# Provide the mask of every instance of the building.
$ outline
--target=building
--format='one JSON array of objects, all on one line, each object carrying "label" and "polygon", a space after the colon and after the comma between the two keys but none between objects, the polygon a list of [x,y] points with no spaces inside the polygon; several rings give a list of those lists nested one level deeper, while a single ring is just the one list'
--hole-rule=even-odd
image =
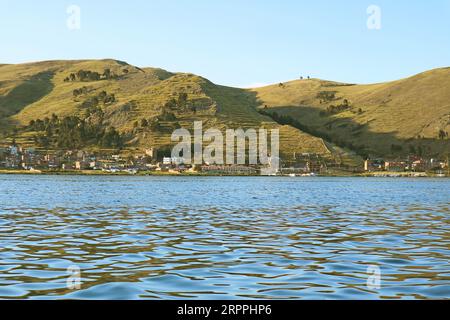
[{"label": "building", "polygon": [[81,160],[82,161],[76,161],[75,164],[75,169],[78,170],[86,170],[91,169],[90,164],[90,162]]},{"label": "building", "polygon": [[159,163],[156,169],[157,171],[168,172],[172,167],[172,165],[171,164]]},{"label": "building", "polygon": [[47,163],[48,168],[51,169],[56,169],[61,167],[61,164],[60,157],[59,157],[54,154],[48,154],[44,156],[44,162]]},{"label": "building", "polygon": [[239,165],[204,165],[201,167],[201,171],[205,173],[213,174],[234,175],[252,175],[256,174],[258,170],[256,168],[247,166]]},{"label": "building", "polygon": [[163,164],[166,165],[171,165],[172,163],[172,158],[168,157],[164,157],[163,160]]},{"label": "building", "polygon": [[5,168],[12,169],[19,169],[21,163],[19,158],[18,157],[14,157],[10,156],[5,158],[4,164]]},{"label": "building", "polygon": [[281,170],[283,174],[301,174],[310,173],[311,171],[309,161],[296,161],[298,162],[289,167],[285,167]]},{"label": "building", "polygon": [[416,159],[418,160],[412,161],[411,166],[411,170],[415,172],[426,172],[429,167],[429,166],[425,160],[421,159]]},{"label": "building", "polygon": [[407,170],[408,169],[408,165],[407,162],[403,161],[386,161],[385,164],[385,169],[386,171],[395,172],[403,172]]},{"label": "building", "polygon": [[315,173],[322,173],[327,171],[327,168],[323,162],[319,161],[313,161],[315,160],[309,162],[309,164],[310,172]]},{"label": "building", "polygon": [[93,170],[97,170],[101,169],[101,163],[95,160],[91,161],[89,163],[89,168]]},{"label": "building", "polygon": [[75,164],[71,162],[65,162],[67,163],[63,163],[61,166],[62,170],[74,170],[75,168]]},{"label": "building", "polygon": [[19,147],[15,145],[13,145],[9,147],[9,154],[12,156],[18,156],[20,152],[21,151]]},{"label": "building", "polygon": [[364,163],[364,170],[369,172],[380,171],[384,171],[385,169],[385,161],[381,159],[377,159],[373,160],[367,159]]},{"label": "building", "polygon": [[430,162],[430,169],[439,170],[445,169],[447,166],[447,162],[443,160],[431,159]]},{"label": "building", "polygon": [[173,157],[164,157],[163,160],[163,164],[166,165],[176,165],[174,166],[180,165],[184,163],[184,159],[183,158]]}]

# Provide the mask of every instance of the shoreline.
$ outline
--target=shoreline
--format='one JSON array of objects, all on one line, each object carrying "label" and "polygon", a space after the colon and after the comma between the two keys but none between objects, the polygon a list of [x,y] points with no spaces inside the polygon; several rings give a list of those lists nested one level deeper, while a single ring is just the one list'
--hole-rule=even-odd
[{"label": "shoreline", "polygon": [[[0,169],[0,175],[36,175],[59,176],[152,176],[183,177],[262,177],[262,175],[256,174],[251,175],[245,174],[235,174],[231,175],[225,174],[216,174],[196,172],[184,173],[144,171],[133,174],[126,172],[108,172],[93,170],[54,171],[38,170],[8,170]],[[367,173],[368,172],[355,174],[343,173],[318,174],[310,176],[303,176],[299,175],[293,176],[287,175],[265,176],[268,177],[305,178],[328,177],[351,177],[374,178],[445,178],[450,178],[450,175],[445,174],[443,175],[420,172],[415,173],[409,172],[375,172]]]}]

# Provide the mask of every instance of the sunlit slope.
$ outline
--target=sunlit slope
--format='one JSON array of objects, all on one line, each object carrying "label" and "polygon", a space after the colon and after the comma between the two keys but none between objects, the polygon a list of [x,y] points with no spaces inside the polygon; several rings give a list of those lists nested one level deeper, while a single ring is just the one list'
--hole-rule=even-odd
[{"label": "sunlit slope", "polygon": [[[268,111],[291,116],[303,124],[328,136],[342,144],[370,153],[381,154],[407,153],[411,150],[420,148],[430,153],[444,153],[449,150],[449,139],[439,140],[439,132],[450,132],[450,67],[425,72],[409,78],[391,82],[369,85],[353,85],[315,79],[295,81],[254,89],[262,107],[266,106]],[[402,146],[401,150],[394,146]]]},{"label": "sunlit slope", "polygon": [[[281,153],[289,157],[296,153],[318,153],[328,157],[333,156],[323,140],[288,126],[280,126],[270,118],[259,114],[256,108],[259,104],[255,94],[249,90],[219,86],[199,76],[183,73],[173,73],[157,68],[138,68],[117,60],[81,60],[77,61],[52,61],[15,65],[0,65],[0,123],[4,131],[27,126],[33,120],[49,118],[54,114],[60,117],[73,116],[83,117],[86,110],[84,103],[104,92],[115,97],[114,103],[100,104],[105,116],[105,122],[122,132],[133,132],[126,146],[130,150],[140,150],[147,147],[161,147],[171,144],[170,137],[175,124],[191,129],[194,121],[203,121],[205,128],[216,127],[221,129],[232,128],[279,128],[281,139]],[[169,102],[179,99],[180,94],[186,94],[187,100],[183,108],[175,107],[171,111],[176,115],[176,120],[161,121],[159,130],[139,127],[142,119],[150,119],[160,116]],[[67,81],[69,76],[83,70],[103,74],[107,68],[115,77],[111,79],[98,79],[83,81],[78,79]],[[31,146],[33,132],[19,132],[16,140]],[[84,94],[74,95],[76,90],[83,90]]]}]

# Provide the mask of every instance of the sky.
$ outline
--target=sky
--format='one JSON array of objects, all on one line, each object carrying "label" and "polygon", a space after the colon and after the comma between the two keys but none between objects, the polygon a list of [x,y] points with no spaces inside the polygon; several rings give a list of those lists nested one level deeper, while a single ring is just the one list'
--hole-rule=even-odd
[{"label": "sky", "polygon": [[242,87],[249,87],[291,80],[304,76],[353,83],[368,83],[388,81],[406,77],[432,68],[450,66],[450,0],[341,0],[270,0],[133,0],[121,1],[93,0],[50,1],[0,0],[0,63],[16,63],[60,59],[93,59],[114,58],[141,67],[158,67],[175,72],[189,72],[203,76],[218,84]]}]

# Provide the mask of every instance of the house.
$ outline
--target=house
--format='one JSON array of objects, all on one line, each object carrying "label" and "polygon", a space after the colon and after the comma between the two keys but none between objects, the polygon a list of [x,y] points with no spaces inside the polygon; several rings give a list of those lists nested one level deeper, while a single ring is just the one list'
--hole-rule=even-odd
[{"label": "house", "polygon": [[11,156],[18,156],[21,151],[20,147],[17,146],[17,145],[13,145],[9,147],[9,152]]},{"label": "house", "polygon": [[367,159],[364,163],[364,170],[369,172],[378,171],[384,171],[385,169],[385,161],[381,159],[377,159],[373,160]]},{"label": "house", "polygon": [[431,159],[430,162],[430,169],[437,170],[441,170],[446,168],[447,166],[447,162],[443,160]]},{"label": "house", "polygon": [[95,170],[99,170],[101,167],[101,163],[95,160],[93,162],[92,159],[89,163],[89,169]]},{"label": "house", "polygon": [[253,167],[246,166],[240,165],[204,165],[201,167],[201,171],[205,173],[214,174],[235,175],[252,175],[257,173],[257,169]]},{"label": "house", "polygon": [[411,170],[415,172],[423,172],[427,171],[428,167],[427,163],[426,161],[422,159],[420,159],[413,161],[411,164]]},{"label": "house", "polygon": [[61,166],[60,162],[60,158],[58,157],[54,154],[48,154],[44,156],[43,161],[48,164],[47,165],[49,169],[55,169],[60,167]]},{"label": "house", "polygon": [[171,170],[178,173],[182,172],[186,172],[187,171],[192,172],[189,170],[193,167],[191,165],[187,165],[181,164],[176,166]]},{"label": "house", "polygon": [[163,164],[168,165],[180,165],[184,163],[184,159],[183,158],[173,157],[164,157],[163,160]]},{"label": "house", "polygon": [[282,168],[282,173],[285,174],[302,174],[311,172],[310,168],[310,164],[309,161],[297,161],[293,166]]},{"label": "house", "polygon": [[12,169],[18,169],[20,165],[20,159],[17,157],[13,157],[9,156],[8,158],[7,156],[4,162],[4,166],[7,168]]},{"label": "house", "polygon": [[314,161],[309,161],[309,164],[310,172],[317,173],[327,172],[326,171],[327,169],[325,165],[320,161],[316,161],[312,160]]},{"label": "house", "polygon": [[158,169],[158,166],[153,164],[146,164],[144,170],[148,170],[153,171]]},{"label": "house", "polygon": [[395,172],[403,172],[407,170],[408,168],[408,164],[404,161],[386,161],[385,164],[385,169],[386,171]]},{"label": "house", "polygon": [[75,164],[75,169],[78,170],[86,170],[91,169],[90,164],[90,162],[86,161],[76,161]]},{"label": "house", "polygon": [[156,169],[157,171],[168,172],[172,167],[172,165],[171,164],[163,163],[158,163],[158,165]]},{"label": "house", "polygon": [[35,152],[35,149],[31,148],[27,148],[29,149],[24,150],[20,157],[21,163],[21,167],[24,169],[28,169],[33,168],[38,166],[43,167],[45,162],[43,157]]},{"label": "house", "polygon": [[75,167],[74,163],[70,162],[66,162],[68,163],[63,163],[61,166],[62,170],[74,170],[75,168]]}]

